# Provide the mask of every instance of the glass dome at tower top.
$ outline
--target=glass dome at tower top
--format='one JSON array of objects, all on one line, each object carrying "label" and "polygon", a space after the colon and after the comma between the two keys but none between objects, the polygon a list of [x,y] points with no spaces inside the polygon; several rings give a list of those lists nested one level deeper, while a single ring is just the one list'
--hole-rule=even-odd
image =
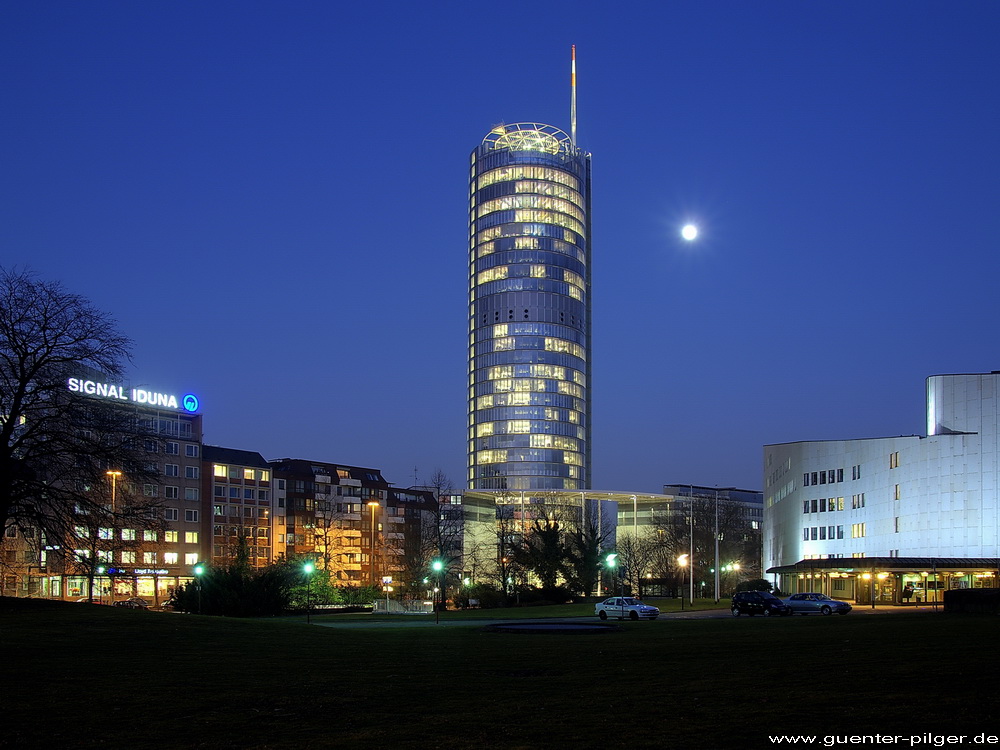
[{"label": "glass dome at tower top", "polygon": [[494,150],[507,149],[513,151],[534,151],[553,154],[577,151],[570,138],[564,131],[552,126],[538,123],[516,123],[514,124],[502,124],[493,128],[483,141],[483,147]]}]

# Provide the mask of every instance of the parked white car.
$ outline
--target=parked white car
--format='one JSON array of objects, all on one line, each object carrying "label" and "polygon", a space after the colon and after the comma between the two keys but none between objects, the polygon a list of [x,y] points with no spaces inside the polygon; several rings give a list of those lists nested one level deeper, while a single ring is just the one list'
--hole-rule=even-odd
[{"label": "parked white car", "polygon": [[645,604],[639,600],[632,597],[611,597],[595,605],[595,614],[602,620],[612,617],[619,619],[628,618],[632,620],[647,619],[656,619],[660,613],[658,608]]}]

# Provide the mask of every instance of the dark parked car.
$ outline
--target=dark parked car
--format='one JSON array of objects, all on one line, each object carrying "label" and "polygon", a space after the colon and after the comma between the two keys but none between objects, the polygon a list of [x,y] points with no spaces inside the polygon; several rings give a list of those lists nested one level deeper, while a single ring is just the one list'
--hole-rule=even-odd
[{"label": "dark parked car", "polygon": [[138,597],[132,597],[127,599],[114,602],[114,606],[125,608],[148,609],[150,605],[146,600]]},{"label": "dark parked car", "polygon": [[829,615],[835,612],[838,614],[845,615],[852,610],[852,606],[846,602],[833,599],[821,593],[800,593],[790,596],[785,600],[787,605],[796,613],[803,615],[814,613]]},{"label": "dark parked car", "polygon": [[783,602],[779,598],[768,592],[758,591],[740,592],[733,595],[731,609],[733,616],[738,617],[743,614],[751,616],[759,614],[766,617],[773,616],[787,616],[792,614],[792,610]]}]

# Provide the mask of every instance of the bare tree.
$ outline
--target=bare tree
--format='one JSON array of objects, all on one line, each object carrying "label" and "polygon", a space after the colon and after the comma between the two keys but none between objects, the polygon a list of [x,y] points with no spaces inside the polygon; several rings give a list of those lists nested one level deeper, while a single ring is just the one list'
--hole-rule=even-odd
[{"label": "bare tree", "polygon": [[[718,522],[716,522],[716,501],[711,498],[696,497],[692,500],[684,499],[678,505],[675,512],[667,514],[657,520],[655,533],[666,553],[658,554],[658,559],[670,568],[659,571],[662,578],[686,577],[687,573],[676,567],[677,556],[691,553],[693,546],[694,579],[708,582],[714,580],[716,529],[719,535],[719,561],[721,568],[733,563],[739,563],[739,579],[760,577],[760,530],[754,528],[742,503],[724,500],[718,500]],[[735,580],[723,582],[735,585]]]},{"label": "bare tree", "polygon": [[108,470],[121,471],[132,483],[157,482],[155,470],[144,460],[143,439],[152,439],[133,412],[112,401],[69,393],[68,379],[92,371],[108,379],[121,379],[131,342],[117,331],[114,321],[85,299],[65,290],[60,284],[39,280],[29,272],[0,269],[0,528],[14,527],[22,534],[35,534],[42,545],[70,550],[83,549],[78,531],[82,528],[115,529],[149,520],[159,506],[155,499],[133,498],[131,502],[112,503],[108,489]]},{"label": "bare tree", "polygon": [[641,535],[635,536],[629,531],[619,531],[616,548],[618,553],[618,563],[621,568],[621,574],[625,579],[631,591],[639,595],[642,593],[642,581],[644,576],[652,573],[652,567],[656,559],[658,544],[654,535]]}]

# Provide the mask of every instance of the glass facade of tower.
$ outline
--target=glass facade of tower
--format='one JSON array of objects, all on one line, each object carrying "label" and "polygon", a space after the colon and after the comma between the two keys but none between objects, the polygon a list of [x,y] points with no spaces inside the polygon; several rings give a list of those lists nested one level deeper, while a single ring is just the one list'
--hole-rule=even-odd
[{"label": "glass facade of tower", "polygon": [[578,149],[564,131],[534,122],[495,127],[471,155],[470,179],[469,488],[488,490],[581,489],[590,488],[591,414],[589,343],[591,330],[590,155]]}]

